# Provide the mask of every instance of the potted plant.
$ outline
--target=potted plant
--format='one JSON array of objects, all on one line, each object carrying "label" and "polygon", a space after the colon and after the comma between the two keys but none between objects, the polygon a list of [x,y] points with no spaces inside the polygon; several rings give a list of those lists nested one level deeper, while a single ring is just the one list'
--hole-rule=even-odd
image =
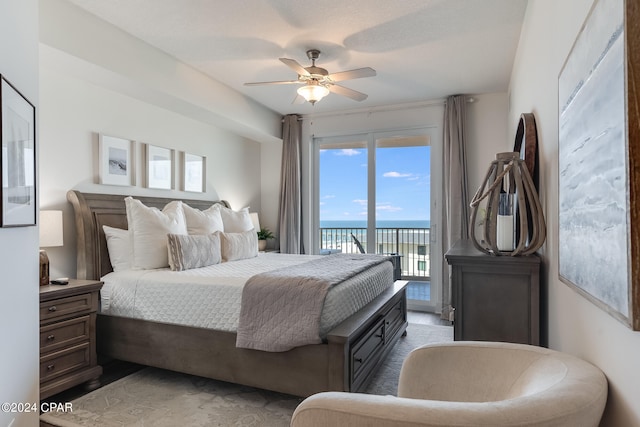
[{"label": "potted plant", "polygon": [[274,237],[273,233],[267,228],[261,227],[261,229],[257,232],[258,240],[258,247],[259,251],[264,251],[266,248],[268,238],[269,239],[273,239]]}]

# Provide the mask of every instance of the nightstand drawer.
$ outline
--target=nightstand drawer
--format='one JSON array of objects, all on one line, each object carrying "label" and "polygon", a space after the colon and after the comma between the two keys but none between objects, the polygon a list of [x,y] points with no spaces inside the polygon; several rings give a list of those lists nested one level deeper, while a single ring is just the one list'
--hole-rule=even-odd
[{"label": "nightstand drawer", "polygon": [[90,366],[90,344],[88,341],[72,347],[44,356],[40,358],[40,382],[43,383],[54,378],[67,374],[75,370]]},{"label": "nightstand drawer", "polygon": [[85,293],[78,295],[42,302],[40,304],[40,320],[42,324],[48,320],[64,316],[72,315],[77,313],[88,312],[92,310],[93,304],[93,293]]},{"label": "nightstand drawer", "polygon": [[85,341],[90,340],[90,335],[91,315],[86,315],[80,317],[51,324],[40,328],[40,353],[42,354]]}]

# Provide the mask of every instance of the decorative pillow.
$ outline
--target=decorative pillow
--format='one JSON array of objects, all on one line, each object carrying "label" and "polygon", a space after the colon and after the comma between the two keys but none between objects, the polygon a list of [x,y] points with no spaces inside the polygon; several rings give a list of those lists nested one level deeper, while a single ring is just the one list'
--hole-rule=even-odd
[{"label": "decorative pillow", "polygon": [[181,201],[172,201],[165,206],[162,211],[156,208],[148,207],[138,200],[128,196],[125,200],[126,211],[132,248],[132,268],[137,269],[151,269],[168,267],[167,234],[188,234]]},{"label": "decorative pillow", "polygon": [[221,239],[221,249],[222,259],[224,262],[250,258],[258,256],[258,249],[257,234],[253,227],[251,230],[239,233],[220,233]]},{"label": "decorative pillow", "polygon": [[216,204],[203,211],[191,207],[185,203],[183,203],[183,207],[187,226],[187,231],[189,235],[206,234],[211,234],[217,231],[224,231],[223,221],[220,210],[221,206],[220,204]]},{"label": "decorative pillow", "polygon": [[128,230],[103,225],[103,229],[105,234],[110,261],[114,272],[123,271],[131,269],[131,244],[129,232]]},{"label": "decorative pillow", "polygon": [[221,261],[220,237],[218,233],[213,234],[189,235],[167,234],[168,246],[168,256],[170,269],[174,271],[179,271],[202,267],[220,263]]},{"label": "decorative pillow", "polygon": [[231,209],[221,206],[220,211],[224,227],[224,233],[237,233],[252,230],[254,226],[249,213],[249,208],[244,208],[238,211],[234,211]]}]

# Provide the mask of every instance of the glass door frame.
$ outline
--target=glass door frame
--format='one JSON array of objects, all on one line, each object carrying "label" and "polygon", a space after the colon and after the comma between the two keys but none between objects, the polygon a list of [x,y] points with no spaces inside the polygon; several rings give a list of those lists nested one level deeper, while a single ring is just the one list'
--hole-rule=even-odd
[{"label": "glass door frame", "polygon": [[[432,126],[349,134],[335,135],[312,136],[311,170],[312,196],[312,222],[311,244],[314,253],[318,253],[320,244],[319,240],[320,212],[319,200],[320,192],[319,166],[320,162],[320,150],[322,143],[333,143],[360,141],[366,141],[367,147],[368,205],[367,236],[375,236],[376,228],[375,196],[376,188],[376,140],[396,136],[407,136],[428,135],[430,142],[431,151],[430,172],[431,176],[430,219],[430,266],[431,290],[429,302],[417,302],[413,300],[409,300],[409,308],[425,311],[439,312],[441,308],[442,292],[442,279],[444,265],[441,244],[441,221],[443,210],[442,202],[443,192],[443,171],[442,132],[438,127]],[[367,239],[366,251],[373,254],[376,250],[375,239]]]}]

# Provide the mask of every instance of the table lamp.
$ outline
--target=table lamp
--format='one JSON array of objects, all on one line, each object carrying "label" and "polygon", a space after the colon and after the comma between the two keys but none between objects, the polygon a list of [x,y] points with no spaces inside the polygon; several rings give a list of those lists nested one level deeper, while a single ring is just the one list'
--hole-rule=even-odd
[{"label": "table lamp", "polygon": [[[62,211],[54,210],[48,211],[40,211],[39,218],[39,238],[40,242],[39,246],[42,248],[47,247],[56,247],[63,246],[63,220]],[[41,248],[39,257],[40,273],[40,286],[49,285],[50,281],[49,272],[49,260],[45,250]]]}]

